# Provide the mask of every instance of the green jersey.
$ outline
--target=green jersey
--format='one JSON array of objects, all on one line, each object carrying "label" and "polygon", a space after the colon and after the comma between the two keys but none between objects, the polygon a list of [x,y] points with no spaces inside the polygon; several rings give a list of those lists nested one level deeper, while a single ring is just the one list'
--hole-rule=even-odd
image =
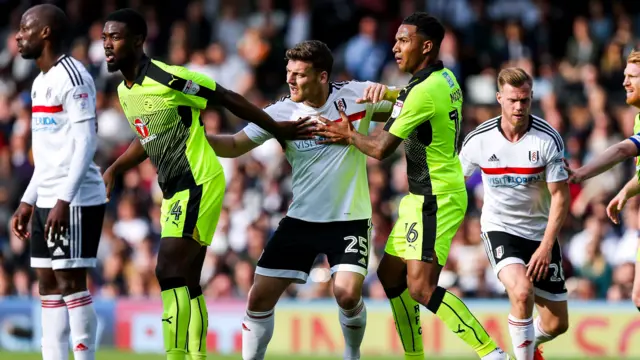
[{"label": "green jersey", "polygon": [[205,109],[209,100],[213,99],[216,84],[212,79],[179,66],[173,66],[145,57],[140,64],[140,71],[131,89],[123,81],[117,89],[121,105],[132,129],[136,133],[150,160],[157,169],[159,183],[165,198],[169,198],[177,192],[200,185],[214,178],[223,171],[214,151],[207,141],[203,124],[200,119],[200,110]]},{"label": "green jersey", "polygon": [[388,132],[404,140],[407,163],[407,173],[410,192],[417,195],[436,195],[464,191],[465,185],[461,164],[458,155],[458,139],[460,131],[461,113],[463,98],[461,89],[453,73],[444,67],[442,62],[438,62],[415,74],[407,85],[399,94],[391,115],[384,128]]}]

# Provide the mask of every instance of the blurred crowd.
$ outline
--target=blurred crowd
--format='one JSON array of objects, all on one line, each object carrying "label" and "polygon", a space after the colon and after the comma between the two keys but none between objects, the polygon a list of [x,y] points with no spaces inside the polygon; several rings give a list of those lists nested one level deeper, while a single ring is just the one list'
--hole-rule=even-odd
[{"label": "blurred crowd", "polygon": [[[334,80],[371,80],[402,87],[411,76],[399,72],[390,52],[397,26],[405,16],[416,10],[425,10],[440,18],[448,29],[440,53],[443,63],[455,73],[465,93],[464,133],[500,113],[495,98],[497,72],[504,66],[522,66],[535,77],[533,113],[544,118],[564,136],[567,158],[573,168],[632,133],[633,119],[638,110],[625,105],[622,83],[626,56],[640,40],[640,4],[636,1],[594,0],[572,3],[572,8],[551,0],[213,0],[169,2],[161,7],[144,0],[114,1],[73,0],[54,2],[65,10],[71,22],[70,54],[84,63],[96,80],[100,146],[95,160],[103,170],[124,151],[134,136],[120,108],[116,92],[119,76],[106,72],[101,37],[104,15],[123,6],[138,8],[147,18],[149,33],[145,47],[148,55],[204,73],[262,107],[286,93],[284,51],[295,43],[311,38],[325,41],[335,53]],[[200,279],[208,299],[245,298],[252,282],[255,264],[291,200],[291,171],[278,144],[273,140],[238,159],[222,159],[227,183],[225,205]],[[638,200],[629,201],[618,227],[605,218],[605,205],[633,174],[634,166],[628,161],[581,185],[572,185],[571,213],[559,238],[564,254],[564,273],[571,298],[617,301],[630,298],[638,234]],[[37,296],[37,284],[29,265],[29,245],[12,236],[7,226],[33,171],[30,149],[30,85],[37,72],[33,62],[21,59],[13,37],[22,13],[30,1],[2,1],[8,11],[1,12],[0,47],[0,225],[0,296]],[[161,291],[154,277],[155,255],[159,242],[159,204],[161,200],[154,167],[147,162],[121,176],[105,220],[98,254],[99,266],[91,273],[90,282],[94,296],[157,297]],[[504,298],[504,290],[491,270],[480,237],[479,216],[484,194],[478,173],[468,180],[470,204],[467,218],[456,237],[440,283],[466,298]],[[369,160],[369,184],[374,213],[373,249],[365,290],[366,297],[385,298],[374,272],[395,219],[399,199],[408,191],[403,153],[401,149],[386,161]],[[292,286],[285,296],[301,298],[331,297],[331,283],[326,281],[327,261],[320,255],[309,283]],[[202,114],[207,134],[234,133],[246,124],[222,109],[211,109]]]}]

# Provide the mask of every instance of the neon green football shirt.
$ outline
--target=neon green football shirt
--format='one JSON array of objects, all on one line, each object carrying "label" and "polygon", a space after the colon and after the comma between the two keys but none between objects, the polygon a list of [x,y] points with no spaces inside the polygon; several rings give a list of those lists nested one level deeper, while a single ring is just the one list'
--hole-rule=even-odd
[{"label": "neon green football shirt", "polygon": [[391,115],[384,128],[388,132],[404,140],[407,165],[407,173],[410,192],[417,195],[436,195],[464,191],[465,185],[461,164],[458,157],[461,114],[463,98],[461,89],[453,73],[444,67],[442,62],[438,62],[415,74],[407,85],[399,94]]},{"label": "neon green football shirt", "polygon": [[200,119],[200,111],[206,108],[209,99],[213,99],[213,95],[216,89],[216,82],[204,75],[190,71],[180,66],[173,66],[145,57],[140,64],[140,71],[132,87],[128,88],[124,80],[118,87],[118,93],[121,105],[131,127],[135,131],[151,161],[157,169],[159,184],[163,192],[164,198],[169,198],[177,192],[203,184],[224,171],[214,151],[207,141],[203,124]]}]

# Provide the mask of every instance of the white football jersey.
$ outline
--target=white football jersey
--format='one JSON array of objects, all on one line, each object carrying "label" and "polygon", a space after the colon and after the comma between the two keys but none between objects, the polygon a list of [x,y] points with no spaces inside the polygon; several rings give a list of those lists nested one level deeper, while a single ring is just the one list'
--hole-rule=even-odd
[{"label": "white football jersey", "polygon": [[[370,219],[372,214],[366,167],[366,155],[353,146],[319,144],[314,140],[287,141],[286,157],[292,168],[292,185],[293,199],[287,213],[289,217],[311,222],[326,222]],[[325,104],[319,108],[310,107],[302,103],[296,103],[286,97],[264,109],[275,121],[295,120],[307,116],[320,116],[330,120],[340,121],[339,109],[343,110],[358,132],[367,135],[372,115],[377,112],[389,112],[393,104],[387,101],[383,101],[376,104],[358,104],[354,101],[363,95],[364,90],[371,82],[348,81],[330,84],[330,94]],[[273,137],[270,133],[254,124],[250,124],[243,129],[251,140],[260,144]]]},{"label": "white football jersey", "polygon": [[564,181],[569,177],[564,167],[564,145],[561,136],[544,120],[535,116],[531,116],[530,126],[526,134],[518,142],[512,143],[503,136],[500,125],[501,117],[489,120],[480,125],[465,138],[460,156],[465,176],[471,176],[477,168],[481,169],[484,192],[484,201],[481,217],[482,232],[499,231],[536,241],[542,241],[547,224],[550,209],[551,197],[546,183]]},{"label": "white football jersey", "polygon": [[[64,54],[47,73],[39,73],[32,85],[32,148],[35,166],[34,176],[38,176],[37,199],[36,206],[43,208],[52,208],[65,190],[75,143],[70,139],[71,123],[96,118],[96,91],[93,79],[82,63]],[[92,161],[71,203],[74,206],[89,206],[103,204],[106,200],[105,186],[98,167]]]}]

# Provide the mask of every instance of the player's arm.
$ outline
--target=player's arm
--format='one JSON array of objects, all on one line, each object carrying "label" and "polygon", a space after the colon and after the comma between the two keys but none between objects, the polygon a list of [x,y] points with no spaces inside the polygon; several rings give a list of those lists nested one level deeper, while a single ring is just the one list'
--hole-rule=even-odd
[{"label": "player's arm", "polygon": [[307,119],[302,119],[294,122],[290,121],[277,122],[271,116],[239,94],[225,88],[210,78],[200,73],[190,71],[182,67],[165,68],[174,77],[166,80],[170,87],[181,92],[180,98],[189,106],[204,109],[208,106],[222,106],[238,117],[253,123],[274,135],[277,139],[287,140],[310,137],[305,135],[307,131],[305,123]]},{"label": "player's arm", "polygon": [[625,206],[627,201],[631,198],[639,194],[640,194],[640,185],[639,180],[637,172],[636,174],[632,179],[628,181],[625,185],[618,193],[608,204],[606,210],[607,214],[611,221],[618,225],[619,222],[619,214]]},{"label": "player's arm", "polygon": [[115,176],[123,173],[135,167],[141,163],[148,158],[148,156],[141,143],[139,138],[136,137],[130,144],[126,151],[115,160],[114,163],[106,170],[113,172]]},{"label": "player's arm", "polygon": [[561,141],[553,142],[547,143],[547,148],[543,150],[543,159],[546,160],[545,173],[545,177],[551,197],[550,209],[547,226],[542,240],[537,250],[532,256],[527,268],[527,276],[533,281],[542,279],[546,277],[551,259],[551,253],[560,231],[569,211],[570,203],[570,195],[569,186],[567,181],[569,176],[564,166],[564,145]]},{"label": "player's arm", "polygon": [[635,135],[627,139],[622,141],[610,147],[588,163],[577,169],[572,171],[570,182],[578,183],[605,172],[611,168],[624,160],[638,155],[640,147],[640,135]]},{"label": "player's arm", "polygon": [[482,147],[479,143],[479,138],[468,137],[464,141],[459,155],[459,159],[461,163],[465,180],[465,183],[472,174],[480,167],[476,159],[479,152],[479,147]]},{"label": "player's arm", "polygon": [[207,139],[217,155],[224,158],[233,158],[238,157],[250,151],[259,145],[259,144],[253,141],[249,138],[244,130],[242,130],[233,135],[208,135]]},{"label": "player's arm", "polygon": [[97,147],[96,118],[96,113],[93,84],[83,83],[71,88],[64,96],[64,100],[63,107],[66,109],[70,124],[70,135],[74,150],[71,158],[66,182],[59,197],[59,201],[69,204],[75,196],[93,160]]}]

